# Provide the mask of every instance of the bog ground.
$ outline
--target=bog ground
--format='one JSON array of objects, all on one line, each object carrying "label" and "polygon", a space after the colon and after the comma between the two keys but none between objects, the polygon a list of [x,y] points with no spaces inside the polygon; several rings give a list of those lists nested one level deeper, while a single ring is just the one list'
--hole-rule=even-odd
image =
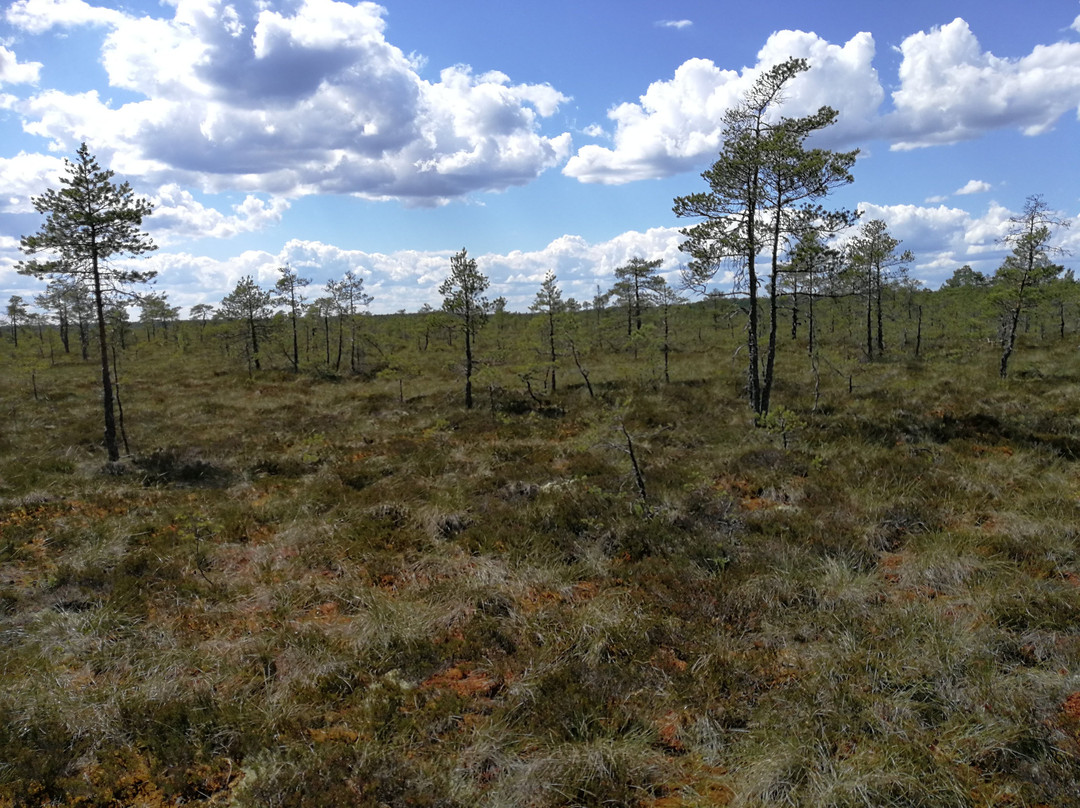
[{"label": "bog ground", "polygon": [[583,313],[578,341],[593,396],[568,351],[558,356],[558,392],[547,390],[542,316],[504,315],[480,332],[474,409],[462,407],[461,343],[416,315],[362,319],[365,346],[358,374],[328,373],[313,342],[297,374],[286,349],[268,349],[257,372],[227,337],[232,325],[188,323],[132,335],[117,363],[127,453],[110,465],[101,446],[100,381],[93,362],[62,351],[52,332],[3,343],[0,436],[0,805],[780,806],[1075,806],[1080,787],[1080,363],[1075,333],[1028,323],[1006,381],[998,377],[999,348],[930,298],[918,358],[910,321],[890,319],[885,357],[869,362],[860,355],[859,320],[823,303],[817,373],[802,341],[781,344],[772,415],[757,424],[746,403],[743,337],[735,308],[678,307],[665,382],[658,338],[617,342],[627,319],[613,310],[603,332]]}]

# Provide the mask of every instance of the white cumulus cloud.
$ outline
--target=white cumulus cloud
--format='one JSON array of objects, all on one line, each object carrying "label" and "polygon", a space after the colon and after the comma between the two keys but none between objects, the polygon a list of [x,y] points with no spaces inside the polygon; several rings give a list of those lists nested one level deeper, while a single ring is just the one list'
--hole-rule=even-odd
[{"label": "white cumulus cloud", "polygon": [[993,187],[988,183],[984,181],[972,179],[968,181],[965,185],[954,192],[957,195],[968,195],[989,192]]},{"label": "white cumulus cloud", "polygon": [[860,32],[843,46],[832,45],[815,34],[796,31],[774,32],[759,53],[756,67],[742,71],[723,70],[710,60],[695,58],[680,65],[671,79],[653,83],[636,103],[624,103],[612,108],[607,116],[616,124],[612,147],[586,144],[567,163],[563,172],[582,181],[616,184],[642,179],[663,177],[691,169],[716,154],[722,146],[724,112],[740,102],[758,74],[791,56],[807,57],[811,69],[794,80],[789,89],[788,114],[803,114],[828,103],[840,112],[832,139],[851,139],[867,130],[884,94],[872,64],[875,49],[872,36]]},{"label": "white cumulus cloud", "polygon": [[837,124],[819,135],[821,145],[848,147],[878,138],[887,141],[892,149],[909,149],[975,138],[993,129],[1016,128],[1031,136],[1047,131],[1067,111],[1080,109],[1080,43],[1061,42],[1037,46],[1028,55],[1014,59],[1000,58],[982,49],[966,21],[958,18],[949,24],[906,37],[899,49],[902,58],[891,110],[882,111],[886,95],[873,64],[876,46],[870,33],[859,33],[842,45],[833,44],[814,33],[784,30],[773,33],[759,52],[756,66],[739,71],[723,70],[708,59],[690,59],[678,67],[671,78],[652,83],[637,101],[614,105],[607,114],[615,126],[612,145],[584,144],[563,168],[565,174],[583,181],[613,184],[668,176],[697,167],[713,159],[722,146],[724,112],[739,103],[759,73],[791,56],[807,58],[811,67],[787,87],[785,115],[807,114],[826,104],[839,112]]},{"label": "white cumulus cloud", "polygon": [[38,62],[26,62],[20,63],[15,53],[11,50],[0,45],[0,86],[7,84],[33,84],[38,81],[42,63]]},{"label": "white cumulus cloud", "polygon": [[114,9],[91,5],[81,0],[17,0],[8,7],[5,16],[7,20],[13,26],[29,33],[42,33],[54,27],[70,28],[85,25],[109,26],[118,24],[124,20],[123,13]]},{"label": "white cumulus cloud", "polygon": [[102,47],[102,61],[112,86],[143,96],[143,100],[113,106],[94,91],[79,94],[45,91],[17,105],[26,131],[49,139],[52,148],[68,150],[86,138],[99,154],[116,155],[113,165],[158,181],[193,184],[210,191],[227,188],[275,194],[350,193],[372,198],[398,198],[412,204],[434,204],[475,191],[499,190],[529,182],[569,156],[570,133],[543,134],[541,124],[569,98],[546,84],[517,84],[499,71],[475,75],[468,66],[448,66],[434,82],[419,75],[420,64],[385,39],[384,8],[373,3],[305,0],[277,9],[266,3],[227,4],[222,0],[176,0],[172,19],[91,14],[80,0],[22,0],[7,13],[29,31],[59,23],[62,8],[110,27]]},{"label": "white cumulus cloud", "polygon": [[1016,128],[1031,136],[1048,131],[1064,113],[1080,108],[1080,43],[1061,42],[1036,46],[1030,54],[1017,59],[1000,58],[982,49],[968,23],[959,17],[947,25],[911,35],[901,44],[900,87],[892,93],[894,110],[883,123],[882,133],[893,141],[893,149],[907,149],[972,139],[991,129]]},{"label": "white cumulus cloud", "polygon": [[172,182],[161,187],[150,199],[154,209],[153,216],[146,220],[147,228],[160,246],[180,241],[202,238],[228,238],[241,233],[258,231],[278,223],[289,206],[288,200],[280,197],[274,197],[268,201],[253,195],[248,195],[243,202],[233,206],[233,215],[225,214],[212,207],[205,206],[196,199],[191,192]]},{"label": "white cumulus cloud", "polygon": [[676,29],[680,29],[688,28],[693,26],[693,21],[686,19],[680,19],[678,20],[662,20],[657,22],[656,25],[660,27]]},{"label": "white cumulus cloud", "polygon": [[57,157],[33,153],[21,152],[10,158],[0,157],[0,213],[29,213],[35,211],[31,202],[31,197],[42,193],[50,187],[55,187],[57,180],[65,171],[64,161]]}]

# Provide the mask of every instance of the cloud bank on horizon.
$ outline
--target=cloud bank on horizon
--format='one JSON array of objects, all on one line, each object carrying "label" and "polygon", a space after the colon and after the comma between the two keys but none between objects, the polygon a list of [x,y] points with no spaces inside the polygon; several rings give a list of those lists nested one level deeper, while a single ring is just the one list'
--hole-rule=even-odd
[{"label": "cloud bank on horizon", "polygon": [[[171,287],[173,301],[185,305],[205,301],[207,288],[232,289],[240,278],[249,274],[269,288],[278,277],[278,268],[287,264],[304,274],[339,278],[350,269],[366,279],[366,290],[375,296],[373,311],[387,313],[403,309],[414,311],[425,303],[437,308],[442,301],[435,289],[448,273],[449,259],[456,250],[419,252],[406,249],[387,254],[344,249],[323,242],[292,239],[277,252],[248,251],[227,260],[216,260],[184,253],[154,253],[147,261]],[[615,270],[637,255],[663,260],[662,276],[675,285],[687,258],[678,248],[683,239],[678,227],[657,227],[644,232],[628,231],[606,241],[590,242],[579,236],[561,236],[535,251],[514,251],[504,254],[471,254],[485,274],[492,278],[491,296],[504,296],[512,310],[524,311],[532,302],[547,271],[555,271],[566,297],[590,302],[600,285],[605,292],[615,281]],[[881,219],[888,222],[891,234],[901,240],[903,248],[914,250],[923,269],[948,277],[960,264],[958,256],[967,256],[975,265],[981,256],[1002,253],[1001,240],[1011,228],[1010,218],[1015,212],[995,202],[980,217],[950,206],[884,205],[860,204],[863,219]],[[1080,249],[1080,217],[1076,217],[1073,228],[1065,233],[1060,243],[1073,254]],[[716,279],[715,289],[729,288],[735,276],[729,271]]]},{"label": "cloud bank on horizon", "polygon": [[[1035,137],[1050,131],[1065,115],[1080,115],[1080,42],[1063,39],[1010,59],[986,51],[964,19],[908,35],[898,47],[899,68],[883,82],[875,66],[877,46],[871,32],[860,32],[839,45],[807,31],[778,30],[766,39],[752,67],[726,70],[708,58],[687,58],[669,77],[652,82],[635,101],[612,104],[603,120],[574,125],[564,115],[574,102],[568,88],[518,81],[498,70],[477,73],[467,64],[444,65],[433,79],[423,57],[406,53],[387,39],[386,9],[376,3],[303,0],[288,5],[247,0],[169,0],[158,18],[76,0],[15,0],[3,16],[18,38],[0,43],[0,110],[17,117],[24,133],[45,142],[47,153],[26,150],[0,157],[0,214],[30,212],[29,197],[56,183],[63,161],[85,139],[103,162],[142,188],[154,188],[153,234],[166,247],[194,238],[228,238],[281,224],[299,197],[349,195],[420,208],[531,184],[553,168],[570,182],[619,186],[702,169],[722,147],[723,117],[763,70],[790,56],[806,57],[811,67],[790,88],[788,113],[801,114],[828,103],[840,114],[824,145],[849,147],[879,142],[896,151],[932,148],[978,138],[1004,128]],[[932,269],[980,252],[1009,215],[993,202],[983,217],[943,205],[944,197],[929,197],[938,207],[861,204],[918,253],[920,242],[934,249],[919,264]],[[108,90],[41,87],[42,63],[19,59],[19,38],[77,31],[97,31]],[[586,246],[554,238],[532,268],[518,254],[492,258],[508,284],[541,278],[547,267],[604,276],[604,259],[594,253],[619,239]],[[228,270],[207,258],[161,253],[163,276],[199,280],[201,289],[228,290],[228,280],[261,256],[278,266],[302,241],[293,239],[278,253],[243,254]],[[351,255],[354,270],[369,267],[388,288],[428,282],[427,261],[407,251],[381,258],[319,244],[320,259],[335,267]],[[638,232],[636,248],[669,252],[678,230],[660,227],[652,236]],[[0,285],[6,286],[12,264],[11,233],[0,235]],[[223,212],[202,202],[199,195],[243,194]],[[953,195],[968,196],[989,192],[991,184],[974,178]],[[657,20],[673,36],[692,30],[693,20]],[[438,278],[445,274],[446,255],[426,252],[439,260]],[[574,252],[575,269],[558,263]],[[1080,33],[1080,15],[1070,29]]]}]

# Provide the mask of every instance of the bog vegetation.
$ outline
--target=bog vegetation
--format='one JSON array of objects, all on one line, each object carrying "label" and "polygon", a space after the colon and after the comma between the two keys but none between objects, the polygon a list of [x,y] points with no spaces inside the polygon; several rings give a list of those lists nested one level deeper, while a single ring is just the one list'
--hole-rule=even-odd
[{"label": "bog vegetation", "polygon": [[[705,176],[711,190],[679,199],[692,261],[677,288],[644,256],[619,269],[613,289],[585,303],[564,298],[554,273],[543,279],[529,313],[510,312],[464,249],[450,261],[441,310],[370,316],[362,278],[350,273],[318,292],[289,266],[270,290],[245,277],[218,306],[198,305],[184,321],[163,293],[118,296],[125,283],[84,239],[58,255],[46,228],[23,247],[53,253],[23,268],[52,282],[34,304],[9,300],[0,364],[0,806],[234,805],[239,806],[790,806],[967,808],[1076,806],[1080,772],[1080,286],[1051,259],[1057,220],[1041,198],[1031,197],[1007,236],[1010,256],[992,278],[961,266],[940,291],[924,290],[906,274],[911,258],[881,222],[863,222],[842,250],[829,236],[853,217],[818,207],[828,189],[846,181],[854,155],[803,149],[803,137],[832,120],[829,109],[795,121],[765,115],[799,62],[770,72],[729,122],[729,149]],[[67,235],[94,230],[118,209],[116,251],[152,249],[133,226],[147,211],[121,186],[111,207],[68,208]],[[708,284],[723,260],[740,262],[746,295],[683,298]],[[78,170],[106,201],[111,183],[82,150],[66,188],[78,197]],[[41,197],[41,212],[53,211],[68,197]]]},{"label": "bog vegetation", "polygon": [[759,417],[747,403],[744,302],[728,300],[569,309],[549,282],[529,315],[497,310],[472,334],[474,408],[463,406],[464,325],[441,312],[354,317],[311,303],[293,323],[289,307],[226,319],[112,318],[123,459],[110,464],[101,442],[100,377],[91,333],[79,338],[75,302],[65,337],[57,323],[12,323],[3,341],[0,449],[0,805],[235,805],[1070,806],[1080,788],[1080,559],[1080,362],[1076,284],[1058,279],[1020,309],[1008,378],[1000,378],[1002,305],[1000,288],[961,269],[939,292],[890,281],[881,286],[881,344],[866,295],[783,295],[772,409]]}]

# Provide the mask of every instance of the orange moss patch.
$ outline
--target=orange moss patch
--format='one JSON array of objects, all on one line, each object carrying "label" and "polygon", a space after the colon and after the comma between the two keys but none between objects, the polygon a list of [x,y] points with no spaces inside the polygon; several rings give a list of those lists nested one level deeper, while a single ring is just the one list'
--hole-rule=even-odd
[{"label": "orange moss patch", "polygon": [[714,480],[713,484],[713,488],[718,491],[724,492],[740,498],[748,498],[757,497],[760,493],[760,488],[754,485],[745,479],[733,477],[726,475],[721,475]]},{"label": "orange moss patch", "polygon": [[571,590],[569,601],[574,602],[589,600],[596,596],[600,590],[600,586],[596,582],[590,581],[582,581],[574,584]]},{"label": "orange moss patch", "polygon": [[751,512],[781,507],[790,504],[786,495],[777,496],[775,491],[767,491],[745,479],[722,474],[713,481],[714,490],[727,494],[738,501],[743,510]]},{"label": "orange moss patch", "polygon": [[584,602],[593,599],[601,590],[600,585],[593,581],[579,581],[571,586],[568,592],[559,592],[554,590],[531,588],[527,590],[521,601],[522,608],[527,613],[537,611],[551,604],[576,603]]},{"label": "orange moss patch", "polygon": [[686,723],[686,714],[680,711],[669,711],[656,721],[657,736],[661,745],[670,752],[681,754],[685,752],[686,748],[681,736]]},{"label": "orange moss patch", "polygon": [[678,656],[674,649],[664,646],[651,656],[650,663],[655,667],[669,673],[682,673],[686,671],[688,664]]},{"label": "orange moss patch", "polygon": [[40,533],[23,546],[23,552],[34,560],[40,563],[44,563],[47,559],[47,547],[50,542],[48,536],[43,533]]},{"label": "orange moss patch", "polygon": [[556,432],[558,439],[563,440],[576,437],[582,433],[585,425],[571,421],[567,421],[559,424],[557,427]]},{"label": "orange moss patch", "polygon": [[380,575],[377,584],[378,588],[388,591],[397,591],[398,587],[398,578],[393,574],[388,573]]},{"label": "orange moss patch", "polygon": [[85,778],[97,792],[92,799],[84,803],[77,799],[73,804],[121,805],[158,806],[169,804],[160,788],[154,783],[146,760],[138,751],[131,749],[121,749],[99,762],[88,766],[83,772]]},{"label": "orange moss patch", "polygon": [[[665,793],[652,799],[643,800],[640,804],[643,808],[697,808],[706,805],[721,808],[730,804],[736,794],[721,780],[727,773],[725,769],[717,767],[700,767],[704,770],[687,777],[683,784],[669,784]],[[688,787],[691,796],[685,796],[678,790],[683,787]]]},{"label": "orange moss patch", "polygon": [[1074,692],[1067,697],[1062,707],[1062,713],[1067,717],[1073,720],[1080,722],[1080,692]]},{"label": "orange moss patch", "polygon": [[740,500],[740,504],[743,509],[750,512],[762,510],[774,507],[778,504],[774,501],[763,497],[748,497]]},{"label": "orange moss patch", "polygon": [[111,517],[125,514],[130,508],[122,505],[104,506],[79,500],[51,501],[21,505],[0,514],[0,538],[7,532],[24,534],[28,537],[27,545],[30,549],[30,553],[36,560],[41,560],[44,546],[49,543],[48,534],[59,525],[85,528]]},{"label": "orange moss patch", "polygon": [[331,726],[325,729],[309,729],[307,732],[313,742],[318,743],[336,742],[350,744],[355,743],[360,738],[359,733],[345,726]]},{"label": "orange moss patch", "polygon": [[766,661],[756,669],[763,685],[767,688],[777,688],[786,686],[800,678],[804,673],[805,662],[796,651],[789,648],[779,648],[772,652],[766,651]]},{"label": "orange moss patch", "polygon": [[46,510],[44,506],[21,506],[0,516],[0,531],[5,528],[24,527],[31,525],[36,521],[38,517],[45,514]]},{"label": "orange moss patch", "polygon": [[522,602],[524,610],[528,613],[538,611],[548,605],[561,602],[562,598],[556,591],[530,588],[523,597]]},{"label": "orange moss patch", "polygon": [[467,671],[460,667],[454,666],[425,680],[421,685],[422,689],[448,690],[462,698],[486,698],[494,694],[501,687],[501,682],[496,678],[480,670],[473,670]]},{"label": "orange moss patch", "polygon": [[329,618],[336,617],[339,612],[339,604],[334,601],[328,601],[318,605],[312,610],[315,616],[323,618]]},{"label": "orange moss patch", "polygon": [[901,577],[900,573],[900,569],[906,561],[906,555],[903,553],[886,553],[879,558],[877,566],[883,578],[890,583],[898,583]]}]

